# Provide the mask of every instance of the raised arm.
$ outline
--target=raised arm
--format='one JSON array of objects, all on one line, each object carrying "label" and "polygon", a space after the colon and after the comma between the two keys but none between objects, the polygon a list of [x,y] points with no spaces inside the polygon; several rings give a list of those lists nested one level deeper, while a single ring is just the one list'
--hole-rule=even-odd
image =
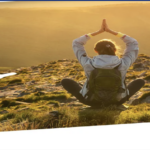
[{"label": "raised arm", "polygon": [[95,32],[84,35],[74,40],[73,39],[72,47],[73,45],[73,50],[79,62],[83,67],[84,65],[87,61],[89,59],[90,59],[87,55],[84,46],[89,39],[93,36],[99,35],[100,34],[104,32],[104,20],[103,20],[100,30],[99,30]]},{"label": "raised arm", "polygon": [[122,59],[125,64],[127,70],[132,64],[136,59],[138,55],[139,49],[137,40],[136,40],[133,38],[129,36],[119,32],[114,31],[110,29],[109,28],[107,24],[105,18],[104,20],[104,28],[106,32],[110,33],[119,37],[124,41],[126,45],[126,50],[125,48],[124,53]]}]

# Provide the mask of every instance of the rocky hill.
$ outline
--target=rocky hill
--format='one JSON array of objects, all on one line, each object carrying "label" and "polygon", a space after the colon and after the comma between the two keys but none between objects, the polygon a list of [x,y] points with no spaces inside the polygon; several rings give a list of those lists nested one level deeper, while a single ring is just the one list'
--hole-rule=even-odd
[{"label": "rocky hill", "polygon": [[141,78],[145,79],[146,83],[144,87],[132,97],[131,97],[129,101],[123,105],[118,107],[112,106],[106,108],[98,109],[94,109],[81,103],[74,97],[65,91],[62,87],[60,83],[63,78],[71,78],[75,80],[81,84],[83,84],[85,80],[84,72],[81,66],[77,60],[70,60],[66,59],[54,61],[25,68],[20,68],[13,70],[1,71],[1,73],[16,72],[17,75],[4,78],[0,80],[0,130],[4,131],[7,130],[39,129],[47,128],[66,127],[79,126],[98,125],[113,124],[145,122],[149,122],[150,120],[150,57],[143,54],[139,54],[138,58],[134,64],[130,67],[127,73],[127,78],[126,80],[127,84],[134,79]]}]

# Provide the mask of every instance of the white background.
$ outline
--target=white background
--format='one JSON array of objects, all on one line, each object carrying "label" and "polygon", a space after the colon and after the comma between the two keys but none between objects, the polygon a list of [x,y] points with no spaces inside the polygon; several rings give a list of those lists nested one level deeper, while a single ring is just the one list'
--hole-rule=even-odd
[{"label": "white background", "polygon": [[25,149],[34,150],[61,150],[78,150],[76,149],[83,150],[150,150],[150,132],[149,127],[150,129],[150,123],[141,123],[137,124],[117,125],[94,126],[90,127],[63,128],[59,129],[48,129],[24,131],[18,131],[0,132],[0,149],[7,150],[5,149],[18,150],[27,150]]}]

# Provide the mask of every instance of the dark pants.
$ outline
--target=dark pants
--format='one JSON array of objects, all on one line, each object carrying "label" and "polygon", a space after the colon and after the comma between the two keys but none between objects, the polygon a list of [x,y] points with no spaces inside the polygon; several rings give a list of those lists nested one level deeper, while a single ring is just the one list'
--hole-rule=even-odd
[{"label": "dark pants", "polygon": [[[79,93],[82,87],[76,82],[74,80],[68,79],[63,79],[61,82],[61,83],[64,88],[65,89],[74,96],[82,103],[87,104],[85,105],[95,106],[96,104],[89,102],[86,100],[85,100],[83,96]],[[129,96],[122,99],[116,104],[119,105],[120,105],[129,99],[126,98],[129,98],[142,88],[144,86],[145,82],[143,79],[137,79],[135,80],[130,83],[129,84],[127,87],[129,91]]]}]

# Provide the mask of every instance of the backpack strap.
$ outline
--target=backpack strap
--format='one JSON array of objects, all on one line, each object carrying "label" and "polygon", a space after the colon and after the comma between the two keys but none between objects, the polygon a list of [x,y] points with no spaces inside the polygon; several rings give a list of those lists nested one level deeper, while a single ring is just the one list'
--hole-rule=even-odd
[{"label": "backpack strap", "polygon": [[117,65],[114,69],[118,69],[120,65],[121,64]]},{"label": "backpack strap", "polygon": [[[93,65],[92,62],[90,63],[93,68],[96,69]],[[87,83],[86,88],[88,88],[88,84],[89,84],[87,80]]]},{"label": "backpack strap", "polygon": [[[122,103],[124,103],[124,102],[129,100],[129,96],[127,92],[127,86],[125,80],[126,82],[126,77],[124,81],[126,96],[126,99],[123,100],[126,100]],[[114,69],[118,69],[120,65],[119,63],[119,65],[114,68]]]},{"label": "backpack strap", "polygon": [[96,69],[93,65],[92,62],[90,63],[93,68]]}]

